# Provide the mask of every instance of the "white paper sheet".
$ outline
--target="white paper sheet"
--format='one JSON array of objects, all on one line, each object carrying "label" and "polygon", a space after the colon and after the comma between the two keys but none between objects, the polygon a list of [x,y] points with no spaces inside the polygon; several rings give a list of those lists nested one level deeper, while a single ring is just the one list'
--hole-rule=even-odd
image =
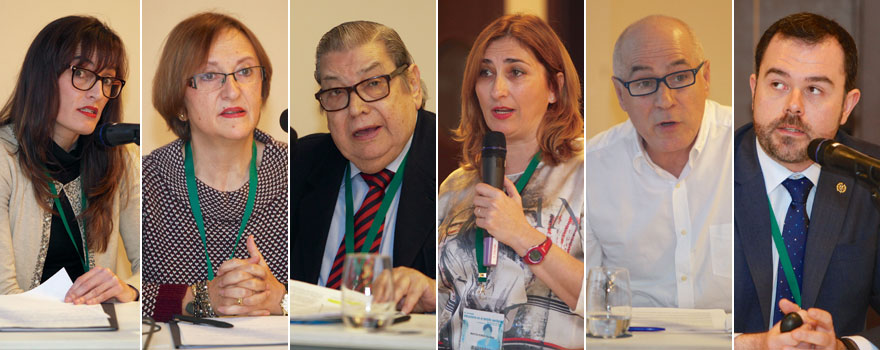
[{"label": "white paper sheet", "polygon": [[233,328],[221,328],[203,325],[196,325],[185,322],[177,322],[180,331],[182,345],[194,346],[198,345],[225,346],[235,345],[288,344],[288,332],[289,324],[286,316],[260,316],[258,317],[234,317],[214,318],[217,320],[233,324]]},{"label": "white paper sheet", "polygon": [[289,280],[289,288],[291,297],[290,314],[289,312],[290,320],[297,321],[305,321],[332,318],[341,318],[341,291],[294,280]]},{"label": "white paper sheet", "polygon": [[24,293],[12,295],[0,295],[0,328],[83,328],[109,326],[109,316],[105,313],[100,305],[75,305],[62,302],[72,283],[65,269],[61,269],[47,281],[36,288]]},{"label": "white paper sheet", "polygon": [[633,307],[632,312],[631,327],[661,327],[666,328],[666,332],[674,333],[677,332],[700,333],[724,333],[730,331],[726,323],[727,316],[723,310],[719,309],[690,309],[668,308],[647,308]]}]

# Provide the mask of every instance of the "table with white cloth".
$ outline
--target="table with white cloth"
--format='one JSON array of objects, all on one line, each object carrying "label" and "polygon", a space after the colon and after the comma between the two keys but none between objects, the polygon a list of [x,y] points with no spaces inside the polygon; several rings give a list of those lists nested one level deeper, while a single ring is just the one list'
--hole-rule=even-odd
[{"label": "table with white cloth", "polygon": [[613,339],[586,338],[586,349],[630,350],[655,349],[673,349],[730,350],[732,347],[732,334],[728,333],[668,333],[662,331],[658,332],[633,332],[632,336]]},{"label": "table with white cloth", "polygon": [[421,349],[436,349],[436,314],[411,314],[411,320],[393,325],[377,332],[369,332],[362,330],[347,330],[343,323],[320,324],[290,324],[290,349],[305,350],[319,349],[323,350],[336,349],[385,349],[389,350],[402,349],[414,350]]},{"label": "table with white cloth", "polygon": [[119,329],[115,331],[61,332],[0,332],[0,349],[139,349],[141,336],[140,330],[141,312],[139,302],[129,302],[114,304]]}]

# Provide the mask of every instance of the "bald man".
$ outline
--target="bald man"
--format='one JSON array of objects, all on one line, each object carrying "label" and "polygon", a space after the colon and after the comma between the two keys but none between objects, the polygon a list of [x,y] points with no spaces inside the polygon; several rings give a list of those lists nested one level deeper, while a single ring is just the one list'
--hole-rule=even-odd
[{"label": "bald man", "polygon": [[716,308],[731,312],[732,190],[732,110],[708,99],[711,62],[704,57],[699,41],[688,25],[678,19],[662,16],[650,16],[633,23],[621,33],[614,47],[614,75],[612,79],[619,104],[628,116],[628,120],[592,138],[586,145],[586,212],[584,226],[585,230],[587,267],[602,265],[628,268],[630,273],[633,307]]}]

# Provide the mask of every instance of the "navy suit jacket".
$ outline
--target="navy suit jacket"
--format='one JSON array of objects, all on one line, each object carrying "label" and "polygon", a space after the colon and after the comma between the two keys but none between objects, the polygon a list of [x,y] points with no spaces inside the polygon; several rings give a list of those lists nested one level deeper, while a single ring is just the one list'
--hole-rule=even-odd
[{"label": "navy suit jacket", "polygon": [[[807,236],[803,278],[801,290],[803,308],[821,308],[831,313],[837,336],[861,335],[875,344],[880,344],[880,328],[864,330],[868,306],[880,311],[880,258],[878,245],[880,230],[880,212],[872,200],[870,188],[856,179],[856,175],[823,166],[817,184]],[[769,211],[764,180],[757,156],[755,134],[752,123],[737,129],[734,140],[735,153],[734,198],[735,202],[734,229],[734,332],[741,333],[763,332],[769,329],[774,268],[772,264],[772,242]],[[880,156],[880,148],[839,131],[835,138],[839,142],[875,157]],[[840,184],[845,185],[845,191],[839,192]]]},{"label": "navy suit jacket", "polygon": [[[317,283],[320,273],[324,251],[337,197],[343,178],[345,168],[349,161],[343,157],[328,133],[305,136],[299,139],[292,156],[291,229],[291,278],[311,283]],[[403,178],[396,220],[393,253],[393,265],[413,268],[432,278],[436,278],[436,214],[435,210],[436,196],[436,116],[431,112],[419,110],[412,143]]]}]

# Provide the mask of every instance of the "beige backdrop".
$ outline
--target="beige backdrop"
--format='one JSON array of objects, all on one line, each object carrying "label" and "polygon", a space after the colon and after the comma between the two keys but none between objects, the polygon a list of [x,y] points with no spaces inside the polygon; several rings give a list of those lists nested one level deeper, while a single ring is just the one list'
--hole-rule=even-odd
[{"label": "beige backdrop", "polygon": [[166,123],[153,107],[151,94],[153,78],[165,39],[173,27],[181,21],[194,14],[206,11],[214,11],[230,15],[240,20],[256,34],[270,59],[274,70],[270,94],[263,109],[258,128],[268,133],[278,140],[287,141],[288,136],[280,127],[279,118],[283,110],[288,108],[288,25],[287,21],[288,9],[287,0],[255,0],[251,1],[225,0],[201,0],[197,1],[167,0],[144,0],[142,5],[143,17],[143,97],[142,144],[143,154],[147,154],[156,148],[173,141],[176,137],[168,128]]},{"label": "beige backdrop", "polygon": [[126,49],[129,65],[129,70],[122,96],[124,111],[123,117],[125,122],[137,123],[139,119],[139,109],[140,80],[138,68],[140,64],[139,37],[139,2],[135,0],[104,0],[82,1],[56,0],[24,1],[0,0],[0,11],[3,15],[3,19],[0,23],[0,31],[2,38],[2,50],[0,50],[0,73],[0,104],[5,104],[13,90],[25,55],[31,43],[38,33],[53,20],[70,15],[88,15],[96,17],[105,23],[121,37]]},{"label": "beige backdrop", "polygon": [[676,17],[689,24],[703,44],[705,57],[711,61],[710,94],[709,98],[729,107],[732,102],[732,4],[730,0],[688,0],[666,1],[642,0],[588,0],[586,6],[586,32],[585,105],[585,126],[587,139],[625,120],[627,116],[619,106],[611,80],[612,72],[612,54],[615,41],[624,28],[633,22],[648,15],[659,14]]},{"label": "beige backdrop", "polygon": [[428,0],[396,1],[386,0],[363,1],[358,0],[336,1],[294,1],[294,8],[290,13],[291,47],[291,95],[290,100],[293,106],[290,116],[291,127],[295,128],[299,136],[320,132],[327,132],[326,120],[313,94],[320,89],[314,79],[315,49],[322,35],[335,26],[347,21],[358,20],[368,20],[384,24],[396,30],[408,48],[420,70],[422,79],[427,85],[428,99],[425,110],[436,112],[436,68],[435,2]]}]

